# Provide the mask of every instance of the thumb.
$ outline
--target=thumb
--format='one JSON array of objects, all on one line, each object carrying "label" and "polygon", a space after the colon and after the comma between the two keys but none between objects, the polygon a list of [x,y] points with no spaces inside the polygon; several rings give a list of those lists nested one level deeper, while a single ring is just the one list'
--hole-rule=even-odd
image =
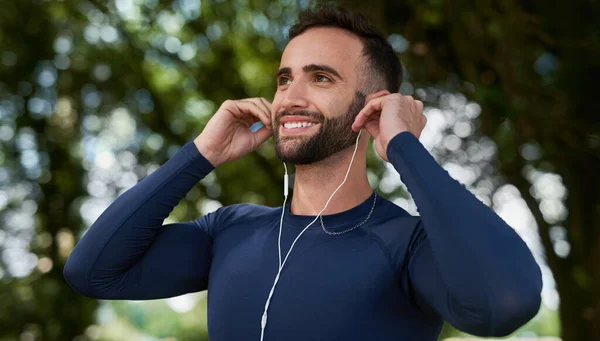
[{"label": "thumb", "polygon": [[272,128],[269,126],[264,126],[258,130],[254,133],[253,132],[254,144],[254,148],[252,149],[256,149],[263,143],[272,136]]}]

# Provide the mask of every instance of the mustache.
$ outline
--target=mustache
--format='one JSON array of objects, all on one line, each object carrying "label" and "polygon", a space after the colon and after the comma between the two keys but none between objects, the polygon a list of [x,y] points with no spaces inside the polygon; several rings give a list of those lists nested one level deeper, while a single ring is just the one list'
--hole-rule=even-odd
[{"label": "mustache", "polygon": [[276,122],[279,122],[280,119],[285,116],[304,116],[318,122],[322,122],[326,119],[325,118],[323,114],[317,112],[313,112],[305,110],[302,110],[293,112],[287,111],[283,111],[279,112],[276,116]]}]

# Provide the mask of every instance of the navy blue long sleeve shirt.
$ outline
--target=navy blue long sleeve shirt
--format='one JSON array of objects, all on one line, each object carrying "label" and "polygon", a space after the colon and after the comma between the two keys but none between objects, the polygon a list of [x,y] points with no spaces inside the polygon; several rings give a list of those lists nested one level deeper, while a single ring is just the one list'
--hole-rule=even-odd
[{"label": "navy blue long sleeve shirt", "polygon": [[[541,302],[541,272],[528,248],[514,230],[439,166],[414,135],[403,131],[389,142],[387,155],[415,200],[421,216],[412,216],[392,202],[378,197],[370,219],[359,228],[337,236],[325,234],[318,223],[313,224],[297,241],[282,272],[270,305],[264,340],[408,340],[437,341],[444,320],[461,330],[478,336],[505,336],[525,323],[537,313]],[[71,286],[81,294],[98,299],[154,300],[208,289],[208,330],[211,341],[260,340],[260,319],[278,267],[278,238],[281,209],[285,210],[282,237],[282,253],[284,257],[295,238],[314,217],[292,214],[288,203],[284,208],[245,204],[226,206],[192,221],[162,225],[163,221],[180,201],[213,167],[190,140],[166,163],[116,199],[93,224],[76,246],[65,265],[64,274]],[[330,231],[343,231],[364,220],[372,207],[375,194],[353,209],[323,217],[324,224]]]}]

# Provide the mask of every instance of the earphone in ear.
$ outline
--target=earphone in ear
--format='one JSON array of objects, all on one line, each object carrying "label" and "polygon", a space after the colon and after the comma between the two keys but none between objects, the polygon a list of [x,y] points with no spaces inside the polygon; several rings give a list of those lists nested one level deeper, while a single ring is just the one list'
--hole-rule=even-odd
[{"label": "earphone in ear", "polygon": [[288,194],[288,174],[285,162],[283,163],[285,172],[284,175],[284,202],[282,208],[279,231],[278,244],[279,268],[272,287],[265,303],[265,308],[261,320],[261,336],[260,340],[263,341],[265,328],[267,324],[267,313],[269,305],[282,270],[294,246],[300,237],[323,213],[336,193],[345,183],[347,179],[358,148],[358,143],[362,132],[362,128],[358,134],[355,145],[354,151],[344,178],[342,182],[330,196],[322,210],[317,215],[312,222],[307,225],[299,234],[295,239],[282,262],[281,247],[281,237],[283,220]]},{"label": "earphone in ear", "polygon": [[253,132],[255,132],[257,131],[265,125],[261,122],[263,121],[258,121],[251,125],[249,129]]}]

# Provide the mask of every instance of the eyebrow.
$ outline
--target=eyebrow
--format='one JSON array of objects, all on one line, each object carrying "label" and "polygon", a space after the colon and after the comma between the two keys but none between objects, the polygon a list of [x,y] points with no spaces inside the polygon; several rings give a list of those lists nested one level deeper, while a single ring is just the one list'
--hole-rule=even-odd
[{"label": "eyebrow", "polygon": [[278,79],[280,75],[286,74],[291,74],[291,68],[287,67],[283,67],[278,70],[276,75]]},{"label": "eyebrow", "polygon": [[[307,73],[312,72],[321,71],[329,73],[337,77],[338,79],[343,80],[343,77],[333,68],[329,66],[320,64],[311,64],[303,66],[302,70]],[[289,67],[283,67],[278,70],[276,76],[278,77],[284,74],[291,74],[292,72],[291,68]]]}]

